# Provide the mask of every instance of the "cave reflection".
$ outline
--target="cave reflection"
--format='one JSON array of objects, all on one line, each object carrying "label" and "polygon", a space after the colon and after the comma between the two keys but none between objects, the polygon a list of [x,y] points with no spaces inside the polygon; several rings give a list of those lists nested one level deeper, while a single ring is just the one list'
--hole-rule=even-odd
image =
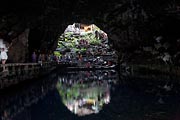
[{"label": "cave reflection", "polygon": [[116,71],[112,70],[108,70],[104,71],[96,70],[98,71],[88,71],[70,72],[66,74],[62,75],[61,74],[58,78],[57,88],[62,99],[62,101],[69,110],[79,116],[82,116],[94,113],[97,113],[102,109],[103,105],[107,104],[110,102],[111,96],[110,98],[111,93],[111,89],[113,89],[113,85],[116,84],[117,80],[117,75]]}]

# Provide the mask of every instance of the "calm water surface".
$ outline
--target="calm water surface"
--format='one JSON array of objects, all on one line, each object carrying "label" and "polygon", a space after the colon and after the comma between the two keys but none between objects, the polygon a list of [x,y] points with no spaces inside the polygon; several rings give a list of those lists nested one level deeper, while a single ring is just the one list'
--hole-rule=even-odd
[{"label": "calm water surface", "polygon": [[172,76],[162,75],[153,75],[145,74],[147,75],[137,74],[135,75],[123,73],[118,74],[115,70],[99,70],[95,71],[77,71],[52,73],[44,78],[30,82],[25,83],[22,85],[15,86],[10,89],[0,90],[0,120],[75,120],[121,120],[180,120],[180,83],[177,78]]}]

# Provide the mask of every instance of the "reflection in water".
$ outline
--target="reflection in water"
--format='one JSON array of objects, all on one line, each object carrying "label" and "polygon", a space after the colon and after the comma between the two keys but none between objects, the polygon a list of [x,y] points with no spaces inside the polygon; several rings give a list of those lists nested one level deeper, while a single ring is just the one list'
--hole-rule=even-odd
[{"label": "reflection in water", "polygon": [[[111,71],[89,71],[73,72],[56,74],[56,73],[51,74],[39,80],[35,79],[34,82],[30,82],[22,86],[15,87],[17,89],[10,90],[0,91],[0,120],[180,120],[180,83],[179,79],[174,76],[163,75],[145,74],[137,74],[129,75],[120,73],[119,78],[117,78],[117,74],[115,71]],[[82,116],[86,114],[91,114],[90,115]],[[90,113],[99,113],[97,114],[92,114]],[[72,110],[73,112],[69,111]]]},{"label": "reflection in water", "polygon": [[15,86],[12,90],[8,89],[4,90],[5,91],[0,91],[0,120],[13,120],[15,116],[22,113],[28,107],[29,107],[34,104],[38,103],[39,100],[44,98],[49,91],[55,88],[56,82],[57,82],[56,80],[57,74],[51,74],[46,78],[41,81],[42,80],[36,80],[33,82],[26,84],[23,85],[25,86]]},{"label": "reflection in water", "polygon": [[77,73],[75,72],[68,73],[60,76],[58,77],[58,81],[57,88],[62,98],[63,103],[66,105],[69,110],[78,115],[81,116],[94,113],[98,113],[102,108],[104,104],[108,104],[110,101],[110,89],[112,89],[112,84],[115,84],[117,81],[117,75],[116,71],[112,70],[108,70],[110,71],[81,71]]}]

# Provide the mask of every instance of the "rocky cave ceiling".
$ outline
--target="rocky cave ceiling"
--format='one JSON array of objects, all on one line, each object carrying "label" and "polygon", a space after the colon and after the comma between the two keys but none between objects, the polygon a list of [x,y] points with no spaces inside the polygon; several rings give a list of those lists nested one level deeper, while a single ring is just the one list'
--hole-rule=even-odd
[{"label": "rocky cave ceiling", "polygon": [[[152,46],[158,36],[162,36],[164,41],[162,42],[168,42],[172,45],[177,45],[177,43],[180,38],[180,5],[178,0],[134,0],[95,0],[97,1],[81,0],[72,1],[64,0],[21,0],[17,1],[3,0],[0,5],[0,37],[5,40],[8,44],[14,41],[10,56],[17,56],[16,53],[13,53],[14,50],[20,48],[25,50],[25,54],[29,53],[33,51],[33,49],[54,49],[57,44],[57,39],[60,34],[64,31],[68,24],[71,24],[75,22],[84,23],[93,23],[102,29],[107,33],[112,44],[115,49],[121,53],[123,52],[128,54],[144,46]],[[25,55],[20,58],[19,56],[15,62],[19,61],[23,62],[28,57]],[[170,49],[171,54],[175,54],[180,49]]]}]

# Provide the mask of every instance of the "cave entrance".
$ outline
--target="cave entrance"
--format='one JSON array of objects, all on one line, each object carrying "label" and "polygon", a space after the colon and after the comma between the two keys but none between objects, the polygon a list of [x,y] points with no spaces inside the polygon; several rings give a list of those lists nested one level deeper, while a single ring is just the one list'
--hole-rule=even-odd
[{"label": "cave entrance", "polygon": [[[93,52],[99,53],[97,52],[108,51],[104,49],[109,49],[107,45],[108,43],[108,38],[107,34],[95,25],[94,24],[90,24],[90,25],[78,23],[74,23],[73,25],[68,25],[63,34],[59,37],[58,41],[58,45],[56,51],[58,51],[62,54],[65,54],[67,50],[68,51],[69,51],[77,53],[85,54],[88,52],[95,53]],[[92,51],[92,48],[94,48],[94,51]]]},{"label": "cave entrance", "polygon": [[[107,47],[108,42],[108,38],[106,33],[99,29],[96,25],[92,24],[88,25],[86,24],[76,23],[72,24],[74,25],[68,25],[68,26],[65,30],[63,34],[59,37],[58,41],[58,45],[56,51],[59,51],[59,53],[64,54],[68,51],[76,53],[87,54],[85,53],[90,52],[93,54],[94,52],[97,53],[105,51],[103,52],[107,51],[102,49],[108,49],[108,45]],[[93,51],[92,49],[93,47]]]},{"label": "cave entrance", "polygon": [[75,23],[71,25],[68,25],[64,32],[58,39],[58,44],[56,49],[54,52],[55,55],[59,58],[59,57],[62,59],[66,59],[66,57],[73,57],[73,58],[78,55],[89,57],[94,57],[99,58],[103,56],[111,55],[111,56],[115,54],[113,50],[109,48],[108,36],[106,33],[94,24],[89,24]]},{"label": "cave entrance", "polygon": [[108,65],[116,64],[116,63],[117,60],[112,57],[117,56],[115,55],[115,51],[110,48],[108,40],[108,35],[102,30],[94,24],[89,24],[75,23],[71,25],[68,25],[64,32],[59,38],[57,47],[54,53],[60,61],[64,61],[77,62],[79,63],[80,62],[76,60],[82,60],[81,64],[84,68],[86,64],[93,64],[97,61],[96,65],[105,65],[110,64]]}]

